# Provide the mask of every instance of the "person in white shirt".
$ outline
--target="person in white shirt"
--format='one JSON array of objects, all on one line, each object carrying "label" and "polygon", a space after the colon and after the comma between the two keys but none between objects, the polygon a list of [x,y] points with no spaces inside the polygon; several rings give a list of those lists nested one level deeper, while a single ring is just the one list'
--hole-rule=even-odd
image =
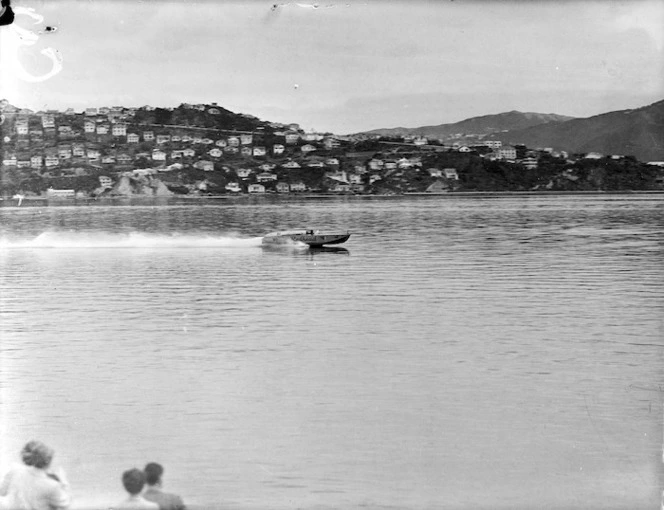
[{"label": "person in white shirt", "polygon": [[145,484],[146,478],[144,472],[135,468],[124,472],[122,478],[123,485],[129,494],[128,498],[117,505],[113,506],[111,510],[159,510],[159,504],[149,501],[142,497],[141,492]]},{"label": "person in white shirt", "polygon": [[22,450],[21,455],[24,465],[18,465],[7,473],[0,487],[0,509],[15,510],[63,510],[69,508],[71,501],[69,490],[69,485],[62,469],[57,475],[48,471],[54,454],[53,449],[38,441],[29,441]]}]

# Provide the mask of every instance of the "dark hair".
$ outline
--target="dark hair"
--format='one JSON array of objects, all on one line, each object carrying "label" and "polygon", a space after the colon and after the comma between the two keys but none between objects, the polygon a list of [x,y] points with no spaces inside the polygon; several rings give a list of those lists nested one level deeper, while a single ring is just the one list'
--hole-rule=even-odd
[{"label": "dark hair", "polygon": [[141,470],[134,468],[124,472],[122,478],[123,486],[130,494],[134,495],[139,494],[142,490],[145,484],[145,475]]},{"label": "dark hair", "polygon": [[144,472],[146,476],[146,481],[148,485],[153,485],[157,484],[160,480],[164,470],[160,464],[152,462],[147,464],[144,469]]},{"label": "dark hair", "polygon": [[2,7],[6,7],[10,6],[10,0],[1,0],[1,5]]},{"label": "dark hair", "polygon": [[42,442],[34,440],[27,443],[23,448],[21,452],[21,458],[26,465],[42,469],[48,467],[50,464],[54,453],[53,450]]}]

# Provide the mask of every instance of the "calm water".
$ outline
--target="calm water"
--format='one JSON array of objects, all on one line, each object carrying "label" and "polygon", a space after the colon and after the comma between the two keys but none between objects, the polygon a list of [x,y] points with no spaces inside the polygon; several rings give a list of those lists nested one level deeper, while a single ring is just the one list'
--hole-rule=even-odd
[{"label": "calm water", "polygon": [[[1,467],[4,473],[26,441],[38,437],[56,448],[56,461],[68,472],[79,508],[104,508],[124,498],[119,478],[123,470],[155,460],[165,465],[165,488],[180,494],[191,506],[239,509],[417,509],[574,508],[620,509],[657,508],[662,488],[664,310],[664,196],[626,196],[354,198],[278,201],[259,199],[162,205],[47,207],[34,204],[0,208]],[[259,236],[271,230],[302,226],[347,228],[354,232],[344,251],[312,253],[303,248],[262,249]]]}]

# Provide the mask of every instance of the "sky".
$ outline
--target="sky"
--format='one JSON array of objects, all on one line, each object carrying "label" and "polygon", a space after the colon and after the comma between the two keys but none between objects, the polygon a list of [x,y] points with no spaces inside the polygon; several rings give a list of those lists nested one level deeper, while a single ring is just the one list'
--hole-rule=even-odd
[{"label": "sky", "polygon": [[[330,0],[302,1],[130,0],[12,0],[18,13],[14,25],[0,28],[0,96],[16,106],[39,110],[115,106],[142,106],[175,107],[182,103],[212,103],[269,121],[300,124],[303,129],[345,134],[380,128],[415,127],[460,121],[471,117],[515,110],[585,117],[611,111],[639,107],[664,99],[664,1],[561,0],[557,1],[445,0],[434,1]],[[57,31],[45,32],[45,26],[57,27]]]}]

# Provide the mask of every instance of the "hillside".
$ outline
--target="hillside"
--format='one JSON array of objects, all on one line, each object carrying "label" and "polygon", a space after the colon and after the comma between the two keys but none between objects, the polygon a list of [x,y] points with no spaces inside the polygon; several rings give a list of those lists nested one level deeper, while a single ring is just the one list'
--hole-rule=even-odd
[{"label": "hillside", "polygon": [[564,122],[573,118],[571,117],[553,114],[547,114],[527,112],[510,111],[503,113],[470,118],[456,123],[443,124],[432,126],[425,126],[414,128],[406,128],[402,127],[387,129],[378,129],[362,133],[370,135],[393,136],[411,136],[415,135],[441,139],[445,139],[457,135],[483,135],[512,130],[518,130],[544,124]]},{"label": "hillside", "polygon": [[511,144],[520,143],[532,147],[549,147],[574,153],[598,152],[602,154],[612,154],[631,155],[642,161],[664,160],[664,100],[636,109],[611,112],[587,118],[569,120],[563,123],[551,123],[513,131],[492,137]]}]

